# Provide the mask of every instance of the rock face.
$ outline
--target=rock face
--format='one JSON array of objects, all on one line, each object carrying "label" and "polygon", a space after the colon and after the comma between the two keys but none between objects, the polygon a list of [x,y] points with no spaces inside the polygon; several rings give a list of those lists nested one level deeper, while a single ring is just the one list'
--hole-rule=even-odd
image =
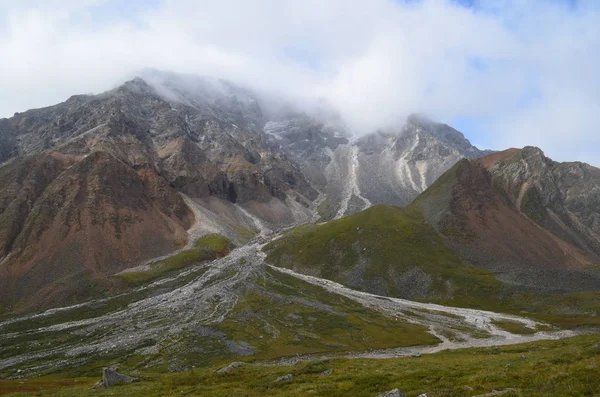
[{"label": "rock face", "polygon": [[411,115],[402,129],[386,132],[380,131],[366,136],[350,143],[346,129],[340,124],[315,124],[314,120],[298,117],[281,122],[270,122],[265,125],[265,130],[272,145],[278,146],[301,165],[304,172],[312,183],[325,193],[326,198],[320,208],[320,214],[326,219],[337,218],[357,212],[374,204],[384,204],[407,205],[461,158],[477,158],[492,152],[477,149],[459,132],[447,125],[433,122],[423,116]]},{"label": "rock face", "polygon": [[167,75],[153,87],[138,77],[116,89],[96,96],[76,96],[59,105],[20,113],[2,123],[4,140],[15,142],[18,155],[25,156],[52,149],[68,155],[86,155],[95,151],[107,151],[130,167],[152,169],[176,189],[195,197],[216,196],[235,202],[243,203],[251,200],[268,201],[272,196],[284,199],[286,190],[296,188],[309,199],[316,199],[316,193],[297,170],[279,153],[270,151],[263,139],[262,129],[265,122],[257,102],[243,90],[221,82]]},{"label": "rock face", "polygon": [[143,168],[136,170],[106,152],[94,152],[84,157],[66,156],[59,153],[42,154],[14,161],[0,169],[0,183],[5,187],[0,193],[0,255],[4,257],[0,267],[0,299],[7,307],[17,302],[31,302],[74,301],[100,288],[105,277],[150,258],[168,253],[184,245],[187,240],[186,230],[194,220],[194,216],[177,193],[161,178],[151,171]]}]

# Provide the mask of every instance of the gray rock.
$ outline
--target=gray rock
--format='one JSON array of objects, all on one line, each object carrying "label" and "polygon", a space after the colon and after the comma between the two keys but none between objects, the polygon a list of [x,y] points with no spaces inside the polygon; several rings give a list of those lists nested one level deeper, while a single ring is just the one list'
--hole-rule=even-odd
[{"label": "gray rock", "polygon": [[228,373],[235,369],[243,366],[246,365],[244,362],[233,362],[228,365],[214,372],[219,373]]},{"label": "gray rock", "polygon": [[398,388],[391,390],[377,396],[378,397],[406,397],[404,393],[402,393]]},{"label": "gray rock", "polygon": [[280,382],[291,381],[293,379],[293,375],[291,374],[286,374],[288,375],[281,376],[274,380],[274,382]]},{"label": "gray rock", "polygon": [[137,381],[138,379],[130,376],[119,373],[116,369],[108,367],[104,367],[103,370],[103,377],[100,386],[102,388],[108,388],[113,386],[117,384],[122,384],[131,383]]},{"label": "gray rock", "polygon": [[321,375],[326,376],[330,376],[333,372],[333,370],[332,369],[328,369],[326,370],[321,373]]},{"label": "gray rock", "polygon": [[420,358],[421,356],[421,354],[419,353],[414,353],[410,356],[414,358]]}]

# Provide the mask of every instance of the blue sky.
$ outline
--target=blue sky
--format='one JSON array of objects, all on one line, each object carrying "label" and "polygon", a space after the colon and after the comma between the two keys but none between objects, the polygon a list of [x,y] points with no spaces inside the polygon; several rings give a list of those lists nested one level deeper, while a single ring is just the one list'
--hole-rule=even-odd
[{"label": "blue sky", "polygon": [[301,99],[322,98],[331,103],[357,135],[382,127],[397,126],[412,112],[421,112],[461,130],[474,144],[493,149],[531,145],[541,146],[550,157],[559,160],[583,160],[600,166],[600,111],[600,2],[596,0],[262,0],[251,1],[233,0],[210,1],[204,0],[44,0],[0,1],[0,50],[3,55],[0,81],[0,118],[18,111],[57,103],[76,93],[100,92],[112,88],[145,67],[226,78],[244,85]]}]

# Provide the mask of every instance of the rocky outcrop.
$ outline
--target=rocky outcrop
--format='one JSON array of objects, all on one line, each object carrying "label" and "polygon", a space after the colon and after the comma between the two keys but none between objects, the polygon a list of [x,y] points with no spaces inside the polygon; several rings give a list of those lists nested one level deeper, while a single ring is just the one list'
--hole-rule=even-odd
[{"label": "rocky outcrop", "polygon": [[220,373],[220,374],[224,373],[228,373],[231,372],[236,369],[246,365],[244,362],[233,362],[228,365],[216,371],[216,373]]},{"label": "rocky outcrop", "polygon": [[293,379],[293,375],[291,374],[286,374],[288,375],[281,376],[277,378],[273,381],[274,383],[285,382],[291,381]]}]

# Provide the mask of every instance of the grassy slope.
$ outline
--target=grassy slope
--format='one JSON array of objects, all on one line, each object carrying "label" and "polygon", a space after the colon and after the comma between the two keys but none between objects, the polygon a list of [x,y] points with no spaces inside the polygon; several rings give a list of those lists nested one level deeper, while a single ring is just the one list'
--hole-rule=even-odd
[{"label": "grassy slope", "polygon": [[182,251],[161,261],[151,264],[149,270],[145,271],[120,273],[117,277],[129,285],[139,285],[156,279],[169,272],[181,269],[191,263],[213,260],[226,255],[230,252],[233,246],[229,240],[222,236],[217,234],[208,234],[198,239],[193,248]]},{"label": "grassy slope", "polygon": [[[425,392],[429,397],[481,395],[494,389],[515,388],[519,390],[505,396],[595,396],[600,388],[598,365],[600,358],[600,336],[582,336],[558,341],[548,341],[502,347],[455,350],[424,356],[418,359],[410,358],[377,360],[357,359],[338,359],[325,361],[300,363],[294,366],[278,366],[274,367],[246,366],[227,374],[214,374],[216,367],[172,374],[146,374],[141,382],[104,390],[88,390],[96,379],[84,378],[79,379],[45,378],[29,381],[0,381],[0,393],[13,392],[20,389],[32,391],[46,388],[44,395],[61,397],[125,395],[130,396],[203,396],[226,397],[236,395],[253,396],[344,396],[371,397],[393,388],[399,388],[409,397],[415,397]],[[273,383],[273,379],[286,374],[294,374],[292,382]],[[334,370],[331,376],[320,375],[327,369]]]},{"label": "grassy slope", "polygon": [[249,359],[268,359],[299,354],[341,352],[406,346],[436,344],[440,340],[428,333],[425,327],[393,319],[341,296],[330,293],[319,287],[310,284],[291,276],[268,269],[266,276],[260,286],[265,289],[257,289],[239,301],[232,314],[217,328],[236,340],[246,341],[257,348],[258,353]]},{"label": "grassy slope", "polygon": [[363,278],[367,280],[379,279],[385,283],[386,293],[392,296],[408,297],[405,291],[399,290],[396,280],[406,272],[417,268],[430,275],[429,297],[441,301],[451,300],[458,304],[473,306],[473,300],[484,301],[497,297],[501,291],[501,285],[490,272],[464,265],[456,254],[447,248],[442,239],[424,220],[418,209],[411,207],[404,208],[384,205],[377,205],[357,214],[321,225],[307,225],[293,230],[265,247],[268,261],[278,266],[297,269],[348,285],[348,273],[355,269],[360,262],[365,263]]}]

